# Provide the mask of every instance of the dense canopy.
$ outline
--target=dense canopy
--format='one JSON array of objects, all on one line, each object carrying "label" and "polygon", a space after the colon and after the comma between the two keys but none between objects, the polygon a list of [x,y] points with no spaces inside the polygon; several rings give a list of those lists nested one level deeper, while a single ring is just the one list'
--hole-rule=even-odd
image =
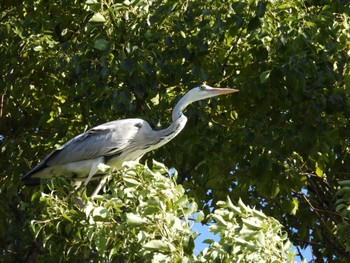
[{"label": "dense canopy", "polygon": [[[289,0],[159,1],[132,0],[118,1],[5,1],[1,6],[0,35],[1,69],[0,88],[1,104],[0,116],[1,170],[0,183],[0,258],[10,262],[36,257],[34,251],[42,255],[54,253],[41,244],[31,223],[46,206],[39,202],[40,189],[49,193],[48,188],[27,188],[19,179],[55,148],[89,128],[111,120],[135,117],[146,119],[155,130],[169,126],[172,108],[182,95],[197,84],[205,82],[212,86],[240,89],[239,93],[192,104],[185,112],[189,119],[185,130],[168,144],[144,157],[141,162],[150,164],[155,159],[177,170],[177,182],[206,215],[228,196],[236,204],[240,199],[247,205],[254,206],[281,223],[293,244],[301,249],[311,245],[314,258],[319,261],[347,262],[350,257],[350,208],[350,161],[349,157],[350,111],[349,93],[350,89],[350,8],[347,0]],[[45,182],[52,190],[62,184],[66,188],[69,183]],[[47,209],[45,213],[54,214],[53,210]]]}]

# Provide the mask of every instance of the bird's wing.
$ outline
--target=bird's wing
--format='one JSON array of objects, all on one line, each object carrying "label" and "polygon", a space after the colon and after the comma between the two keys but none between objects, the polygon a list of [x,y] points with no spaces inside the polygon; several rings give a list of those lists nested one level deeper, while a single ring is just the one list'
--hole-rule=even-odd
[{"label": "bird's wing", "polygon": [[106,123],[91,129],[82,134],[74,138],[53,152],[46,161],[47,165],[51,166],[74,162],[83,160],[94,159],[101,156],[108,156],[121,153],[130,143],[137,133],[141,125],[137,125],[142,122],[142,120],[134,119],[130,119],[126,120],[123,120]]},{"label": "bird's wing", "polygon": [[106,123],[93,128],[75,137],[57,149],[52,152],[47,156],[40,163],[24,176],[24,179],[30,177],[37,172],[49,166],[53,166],[66,164],[84,160],[94,159],[103,156],[109,156],[121,154],[128,146],[141,128],[146,122],[140,119],[127,119],[125,120],[119,120]]}]

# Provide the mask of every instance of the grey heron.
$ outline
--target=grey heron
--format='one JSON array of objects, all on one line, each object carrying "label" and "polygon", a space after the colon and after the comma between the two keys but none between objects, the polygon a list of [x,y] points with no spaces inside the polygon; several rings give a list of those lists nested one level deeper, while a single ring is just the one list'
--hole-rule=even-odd
[{"label": "grey heron", "polygon": [[125,119],[113,121],[97,126],[75,137],[63,145],[52,152],[22,178],[24,183],[34,185],[39,183],[40,179],[49,178],[55,175],[72,177],[78,180],[85,180],[84,185],[86,186],[92,177],[96,174],[101,173],[101,164],[110,167],[120,168],[123,162],[128,161],[136,160],[140,158],[146,153],[162,146],[167,143],[177,135],[184,127],[187,121],[187,117],[183,113],[184,109],[192,102],[224,94],[232,93],[239,90],[233,89],[214,88],[204,84],[192,89],[181,98],[172,111],[172,122],[169,127],[162,130],[153,130],[147,122],[141,119]]}]

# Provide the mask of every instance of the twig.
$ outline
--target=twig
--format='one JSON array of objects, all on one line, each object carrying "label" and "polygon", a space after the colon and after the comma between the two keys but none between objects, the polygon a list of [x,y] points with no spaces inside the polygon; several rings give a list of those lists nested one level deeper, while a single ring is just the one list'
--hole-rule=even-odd
[{"label": "twig", "polygon": [[4,106],[4,100],[7,90],[6,88],[4,92],[1,96],[0,109],[0,118],[2,118],[3,114],[4,110],[3,112]]}]

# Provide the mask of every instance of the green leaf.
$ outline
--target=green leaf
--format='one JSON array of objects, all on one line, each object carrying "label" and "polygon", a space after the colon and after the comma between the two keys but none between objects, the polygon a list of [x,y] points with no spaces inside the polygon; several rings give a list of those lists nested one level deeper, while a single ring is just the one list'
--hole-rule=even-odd
[{"label": "green leaf", "polygon": [[194,202],[192,202],[185,211],[185,213],[184,214],[188,216],[191,215],[193,215],[196,211],[197,213],[198,207],[198,205]]},{"label": "green leaf", "polygon": [[185,195],[182,196],[176,201],[175,206],[176,209],[181,208],[187,207],[188,203],[188,197]]},{"label": "green leaf", "polygon": [[70,223],[66,225],[65,228],[65,233],[70,234],[72,230],[73,227],[71,223]]},{"label": "green leaf", "polygon": [[335,212],[340,212],[344,209],[347,208],[347,205],[343,204],[338,204],[340,205],[337,205],[335,210],[337,211]]},{"label": "green leaf", "polygon": [[255,209],[253,211],[254,216],[259,217],[257,218],[264,219],[268,217],[262,212]]},{"label": "green leaf", "polygon": [[223,218],[222,216],[215,214],[213,214],[212,217],[217,223],[219,226],[226,226],[227,224],[227,223]]},{"label": "green leaf", "polygon": [[32,202],[35,201],[39,200],[41,195],[41,192],[37,191],[39,192],[36,192],[32,195],[31,200]]},{"label": "green leaf", "polygon": [[94,48],[95,48],[102,51],[107,49],[109,45],[109,41],[108,41],[104,39],[98,39],[96,40],[95,40],[94,44]]},{"label": "green leaf", "polygon": [[99,235],[97,235],[96,240],[96,250],[103,253],[105,251],[107,243],[107,238],[105,234],[103,233],[99,233]]},{"label": "green leaf", "polygon": [[234,240],[239,244],[247,248],[248,248],[248,250],[252,252],[252,251],[256,251],[258,249],[254,243],[249,241],[247,241],[243,239],[239,238],[235,238]]},{"label": "green leaf", "polygon": [[205,215],[203,211],[199,211],[197,214],[196,220],[194,220],[198,223],[203,221],[205,217]]},{"label": "green leaf", "polygon": [[213,244],[211,243],[216,242],[212,239],[206,239],[202,241],[202,243],[207,244]]},{"label": "green leaf", "polygon": [[238,206],[241,207],[239,208],[246,212],[251,212],[251,208],[245,205],[241,199],[242,198],[239,198],[238,202]]},{"label": "green leaf", "polygon": [[93,210],[92,217],[93,217],[95,221],[99,221],[107,219],[109,215],[108,211],[109,210],[103,207],[98,207]]},{"label": "green leaf", "polygon": [[68,214],[64,213],[63,215],[62,213],[62,217],[67,220],[71,222],[73,222],[73,221]]},{"label": "green leaf", "polygon": [[143,249],[144,248],[148,250],[157,251],[161,251],[172,252],[176,250],[176,248],[170,243],[166,241],[160,240],[152,240],[143,245]]},{"label": "green leaf", "polygon": [[316,171],[316,175],[320,177],[322,177],[324,173],[322,168],[321,167],[317,161],[315,165]]},{"label": "green leaf", "polygon": [[249,228],[250,229],[256,230],[261,228],[262,223],[259,219],[255,218],[251,217],[253,218],[242,218],[242,220],[243,224]]},{"label": "green leaf", "polygon": [[221,207],[225,208],[227,205],[228,204],[224,201],[219,201],[215,204],[219,207]]},{"label": "green leaf", "polygon": [[93,5],[98,4],[97,0],[86,0],[85,4],[89,5]]},{"label": "green leaf", "polygon": [[139,231],[137,235],[137,238],[139,243],[143,243],[149,235],[148,236],[147,232],[143,231]]},{"label": "green leaf", "polygon": [[126,185],[130,187],[134,186],[138,186],[141,185],[141,182],[138,181],[132,178],[124,177],[123,179],[126,183]]},{"label": "green leaf", "polygon": [[131,213],[126,213],[126,221],[127,225],[134,226],[140,226],[147,222],[146,218],[142,218],[141,216]]},{"label": "green leaf", "polygon": [[263,232],[261,231],[259,231],[255,236],[256,239],[258,244],[259,244],[260,247],[266,247],[266,239]]},{"label": "green leaf", "polygon": [[341,186],[350,186],[350,180],[341,180],[343,181],[339,181],[338,184]]},{"label": "green leaf", "polygon": [[89,216],[91,212],[94,208],[93,204],[90,202],[89,201],[87,205],[85,205],[84,209],[85,207],[85,214],[87,218]]},{"label": "green leaf", "polygon": [[166,166],[164,165],[166,164],[164,164],[153,159],[152,158],[152,163],[153,165],[152,170],[157,171],[166,171],[168,170]]},{"label": "green leaf", "polygon": [[43,50],[43,47],[39,45],[40,46],[37,46],[33,48],[34,50],[35,51],[39,52]]},{"label": "green leaf", "polygon": [[94,14],[93,16],[89,21],[89,22],[102,23],[106,22],[106,21],[105,17],[101,14],[99,13]]},{"label": "green leaf", "polygon": [[339,190],[337,191],[336,195],[339,196],[344,196],[342,197],[350,195],[350,186],[345,186],[343,187]]},{"label": "green leaf", "polygon": [[278,5],[277,8],[280,9],[285,10],[283,9],[288,9],[292,7],[290,3],[283,3],[285,4]]},{"label": "green leaf", "polygon": [[290,214],[293,215],[295,215],[298,210],[299,206],[299,203],[297,198],[292,198],[291,203],[292,209],[290,210]]},{"label": "green leaf", "polygon": [[262,84],[266,82],[269,78],[271,73],[271,70],[269,70],[262,72],[260,75],[260,81]]}]

